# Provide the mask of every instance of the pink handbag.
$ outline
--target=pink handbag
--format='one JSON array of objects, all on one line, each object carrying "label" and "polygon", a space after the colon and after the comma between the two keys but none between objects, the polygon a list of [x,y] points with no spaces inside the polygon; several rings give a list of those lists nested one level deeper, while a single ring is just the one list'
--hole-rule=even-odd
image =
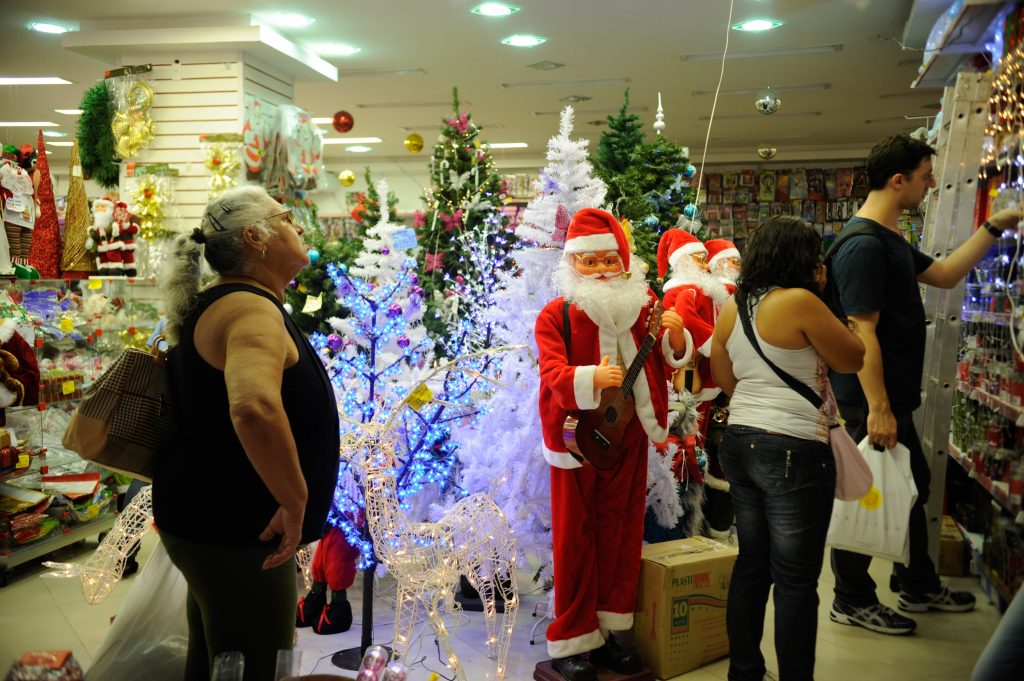
[{"label": "pink handbag", "polygon": [[834,424],[830,431],[830,442],[836,465],[836,477],[835,498],[842,501],[855,501],[866,495],[870,490],[873,483],[873,475],[869,465],[862,454],[859,447],[845,429],[838,424]]}]

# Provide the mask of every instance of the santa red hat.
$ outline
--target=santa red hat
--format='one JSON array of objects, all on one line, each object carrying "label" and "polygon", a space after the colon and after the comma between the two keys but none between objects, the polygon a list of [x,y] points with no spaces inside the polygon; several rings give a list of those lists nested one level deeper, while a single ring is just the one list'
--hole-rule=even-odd
[{"label": "santa red hat", "polygon": [[617,251],[623,263],[623,271],[629,272],[630,252],[627,239],[621,225],[610,212],[593,208],[584,208],[574,214],[569,224],[564,249],[564,253],[580,253],[604,251]]},{"label": "santa red hat", "polygon": [[726,239],[712,239],[705,242],[705,246],[708,253],[708,261],[709,267],[713,269],[716,263],[720,260],[727,258],[740,258],[740,254],[734,243]]},{"label": "santa red hat", "polygon": [[705,246],[696,236],[682,229],[673,228],[666,231],[660,238],[657,256],[658,274],[660,278],[664,278],[668,273],[679,261],[682,257],[699,253],[707,253]]}]

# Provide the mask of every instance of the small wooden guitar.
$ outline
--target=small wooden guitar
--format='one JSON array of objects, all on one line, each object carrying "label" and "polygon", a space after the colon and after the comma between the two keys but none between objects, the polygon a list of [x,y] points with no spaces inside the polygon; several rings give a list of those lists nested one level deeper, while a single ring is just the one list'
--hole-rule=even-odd
[{"label": "small wooden guitar", "polygon": [[606,388],[602,391],[600,405],[595,409],[578,412],[576,416],[568,416],[563,427],[563,440],[568,450],[601,471],[615,467],[622,455],[625,431],[635,413],[635,403],[632,390],[636,380],[642,371],[646,360],[657,341],[657,336],[661,329],[662,307],[659,301],[651,311],[647,326],[647,336],[628,370],[621,386]]}]

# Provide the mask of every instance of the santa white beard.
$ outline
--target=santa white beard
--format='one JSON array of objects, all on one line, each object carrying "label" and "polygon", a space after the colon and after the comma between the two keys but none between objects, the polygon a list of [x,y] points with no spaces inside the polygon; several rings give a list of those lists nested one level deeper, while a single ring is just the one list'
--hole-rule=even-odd
[{"label": "santa white beard", "polygon": [[689,256],[683,256],[672,269],[672,278],[665,284],[672,283],[676,285],[691,284],[696,286],[712,299],[717,307],[721,307],[728,301],[730,294],[727,288],[727,283],[717,275],[704,271]]},{"label": "santa white beard", "polygon": [[624,277],[617,273],[611,277],[589,278],[577,273],[573,266],[569,256],[561,260],[552,277],[552,282],[555,292],[561,294],[570,302],[581,308],[589,318],[601,327],[621,333],[632,327],[642,310],[649,303],[648,286],[645,279],[641,276]]}]

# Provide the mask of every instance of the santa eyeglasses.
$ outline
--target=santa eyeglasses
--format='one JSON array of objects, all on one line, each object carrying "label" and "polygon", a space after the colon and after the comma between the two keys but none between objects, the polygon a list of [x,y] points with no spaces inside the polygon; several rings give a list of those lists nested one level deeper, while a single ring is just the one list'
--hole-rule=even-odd
[{"label": "santa eyeglasses", "polygon": [[621,267],[621,258],[617,255],[610,255],[600,256],[593,254],[573,254],[576,262],[587,268],[595,268],[601,266],[608,268],[617,267]]}]

